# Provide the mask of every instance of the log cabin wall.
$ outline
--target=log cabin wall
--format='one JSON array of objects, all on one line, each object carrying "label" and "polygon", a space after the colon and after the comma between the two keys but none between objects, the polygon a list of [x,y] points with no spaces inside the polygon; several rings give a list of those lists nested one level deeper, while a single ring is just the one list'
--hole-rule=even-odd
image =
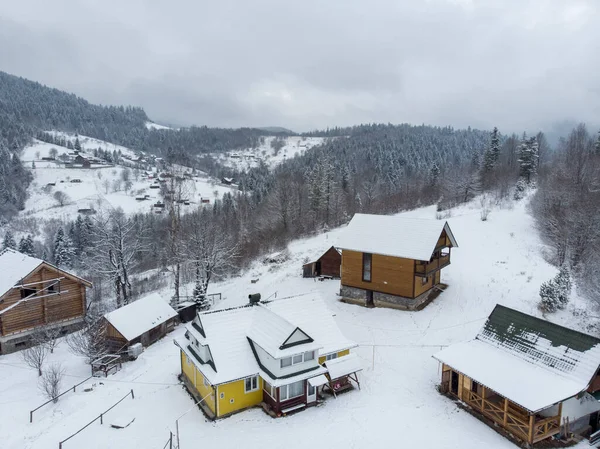
[{"label": "log cabin wall", "polygon": [[366,290],[370,290],[410,298],[414,298],[414,284],[415,280],[414,267],[414,260],[410,259],[374,254],[372,255],[371,282],[366,282],[362,280],[363,268],[363,252],[344,250],[342,256],[341,284]]},{"label": "log cabin wall", "polygon": [[[34,284],[25,288],[37,289],[36,295],[0,315],[0,335],[4,336],[29,330],[39,326],[70,320],[84,316],[86,308],[86,286],[80,281],[65,277],[63,273],[48,265],[43,264],[23,280],[22,285]],[[22,300],[21,289],[14,288],[5,293],[0,304],[0,311],[9,307]],[[59,278],[63,277],[60,282],[60,294],[52,295],[48,291],[42,289],[52,282],[43,282]],[[55,291],[59,291],[59,285],[54,285]]]},{"label": "log cabin wall", "polygon": [[342,261],[341,255],[336,249],[332,247],[319,259],[321,267],[320,275],[330,276],[338,278],[340,277],[340,268]]}]

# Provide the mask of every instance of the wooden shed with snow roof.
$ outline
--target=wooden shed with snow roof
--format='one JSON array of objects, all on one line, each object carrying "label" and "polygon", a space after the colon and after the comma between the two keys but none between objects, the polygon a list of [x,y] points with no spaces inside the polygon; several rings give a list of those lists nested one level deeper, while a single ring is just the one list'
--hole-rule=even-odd
[{"label": "wooden shed with snow roof", "polygon": [[490,424],[501,427],[518,439],[530,445],[556,435],[575,432],[584,433],[598,430],[598,415],[600,403],[594,396],[600,392],[600,339],[503,306],[497,305],[478,334],[473,340],[452,345],[433,356],[442,364],[441,391],[457,398],[466,404],[476,413],[483,415]]},{"label": "wooden shed with snow roof", "polygon": [[109,350],[115,352],[121,351],[136,343],[140,343],[145,347],[152,344],[174,329],[178,314],[158,293],[154,293],[104,315],[106,326],[106,343]]},{"label": "wooden shed with snow roof", "polygon": [[59,329],[63,335],[80,328],[86,313],[86,289],[93,287],[90,282],[45,261],[21,253],[11,249],[6,249],[0,253],[0,355],[25,348],[31,345],[33,333],[41,329]]},{"label": "wooden shed with snow roof", "polygon": [[329,276],[335,278],[340,278],[340,270],[342,258],[340,253],[336,248],[332,246],[323,254],[317,259],[311,262],[309,262],[303,265],[303,277],[308,277]]},{"label": "wooden shed with snow roof", "polygon": [[369,306],[388,307],[406,310],[419,310],[427,305],[434,297],[433,292],[440,289],[441,270],[450,264],[450,250],[458,245],[447,222],[433,219],[419,219],[394,216],[356,214],[342,233],[336,246],[342,250],[341,277],[341,289],[340,294],[346,302]]}]

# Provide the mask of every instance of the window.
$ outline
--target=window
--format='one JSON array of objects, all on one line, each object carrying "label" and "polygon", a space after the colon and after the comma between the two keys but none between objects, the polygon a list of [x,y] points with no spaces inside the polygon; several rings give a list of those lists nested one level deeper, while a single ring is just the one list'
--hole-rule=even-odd
[{"label": "window", "polygon": [[263,390],[268,393],[267,394],[273,398],[275,398],[275,388],[269,383],[264,380],[263,381]]},{"label": "window", "polygon": [[371,282],[372,260],[372,254],[368,253],[363,253],[363,273],[362,277],[363,281],[367,282]]},{"label": "window", "polygon": [[315,356],[314,351],[309,351],[302,354],[298,354],[291,357],[282,358],[280,362],[281,369],[289,366],[301,363],[307,361],[314,360]]},{"label": "window", "polygon": [[471,387],[471,391],[475,393],[478,393],[478,383],[476,381],[472,381]]},{"label": "window", "polygon": [[245,392],[247,393],[255,391],[258,389],[258,376],[253,376],[245,379]]},{"label": "window", "polygon": [[280,387],[280,401],[288,400],[297,397],[304,395],[304,381],[299,381],[294,383]]},{"label": "window", "polygon": [[337,353],[334,353],[326,355],[326,361],[332,360],[337,358]]},{"label": "window", "polygon": [[308,394],[309,396],[313,396],[315,393],[316,388],[309,383],[308,386]]},{"label": "window", "polygon": [[209,382],[207,381],[206,377],[203,377],[203,385],[206,386],[210,386]]},{"label": "window", "polygon": [[34,288],[22,288],[21,291],[21,298],[23,299],[36,294],[37,290]]},{"label": "window", "polygon": [[186,363],[188,366],[191,365],[191,361],[189,357],[186,355]]},{"label": "window", "polygon": [[45,288],[47,293],[52,293],[57,291],[56,288],[56,283],[54,282],[52,282],[48,284],[47,283]]},{"label": "window", "polygon": [[220,393],[220,399],[224,399],[225,396],[224,393]]},{"label": "window", "polygon": [[291,357],[281,358],[280,364],[281,368],[283,368],[288,367],[292,365],[292,359]]},{"label": "window", "polygon": [[429,277],[422,277],[421,279],[422,285],[426,285],[429,281]]}]

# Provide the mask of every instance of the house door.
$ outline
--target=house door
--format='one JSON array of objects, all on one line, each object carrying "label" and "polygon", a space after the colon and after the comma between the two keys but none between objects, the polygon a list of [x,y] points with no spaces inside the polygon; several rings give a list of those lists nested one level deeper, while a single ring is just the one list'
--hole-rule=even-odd
[{"label": "house door", "polygon": [[452,371],[451,384],[451,392],[456,395],[458,395],[459,376],[457,372]]},{"label": "house door", "polygon": [[368,307],[372,307],[374,306],[373,299],[373,291],[369,290],[367,290],[366,293],[366,306]]},{"label": "house door", "polygon": [[307,392],[307,403],[311,403],[316,401],[317,397],[317,388],[310,385],[310,384],[307,380],[306,384]]},{"label": "house door", "polygon": [[320,276],[321,274],[321,261],[317,261],[315,264],[315,276]]}]

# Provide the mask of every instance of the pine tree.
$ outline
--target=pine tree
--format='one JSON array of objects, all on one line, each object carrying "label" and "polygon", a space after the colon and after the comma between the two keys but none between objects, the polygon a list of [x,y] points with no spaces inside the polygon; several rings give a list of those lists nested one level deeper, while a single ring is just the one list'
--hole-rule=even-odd
[{"label": "pine tree", "polygon": [[485,151],[484,156],[483,165],[482,167],[484,172],[487,173],[491,172],[497,165],[499,161],[500,155],[500,146],[499,141],[498,130],[495,126],[491,134],[490,147]]},{"label": "pine tree", "polygon": [[73,250],[72,243],[69,237],[65,234],[61,227],[57,232],[54,243],[54,250],[53,254],[54,262],[58,267],[64,267],[71,268],[73,260]]},{"label": "pine tree", "polygon": [[540,307],[543,311],[551,313],[556,312],[559,308],[560,304],[559,293],[559,289],[554,280],[554,279],[548,281],[541,284],[540,289],[540,299],[541,297]]},{"label": "pine tree", "polygon": [[4,236],[3,242],[2,249],[17,249],[17,245],[13,235],[11,231],[7,230]]},{"label": "pine tree", "polygon": [[562,309],[568,304],[569,298],[571,292],[572,286],[571,278],[569,269],[567,265],[563,264],[560,269],[559,273],[557,275],[554,279],[554,282],[557,288],[558,308]]},{"label": "pine tree", "polygon": [[432,186],[434,186],[438,185],[439,179],[439,178],[441,171],[437,163],[434,163],[430,170],[430,182]]},{"label": "pine tree", "polygon": [[21,238],[19,243],[18,250],[20,252],[29,256],[34,257],[35,253],[32,236],[28,234],[25,238]]},{"label": "pine tree", "polygon": [[534,178],[537,173],[538,149],[538,145],[536,137],[528,138],[524,135],[519,148],[519,159],[518,159],[520,170],[520,176],[525,180],[528,185],[532,183]]},{"label": "pine tree", "polygon": [[80,142],[78,138],[78,136],[77,135],[75,141],[74,145],[74,149],[78,154],[81,150],[81,146]]},{"label": "pine tree", "polygon": [[515,189],[514,196],[514,200],[520,200],[524,198],[527,189],[527,185],[524,179],[519,179],[516,184]]}]

